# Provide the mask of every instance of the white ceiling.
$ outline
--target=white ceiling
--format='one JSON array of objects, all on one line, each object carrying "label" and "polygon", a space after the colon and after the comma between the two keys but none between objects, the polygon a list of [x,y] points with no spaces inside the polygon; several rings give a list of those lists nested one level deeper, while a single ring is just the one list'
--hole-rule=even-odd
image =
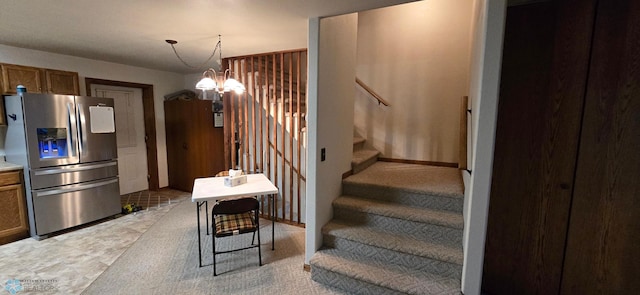
[{"label": "white ceiling", "polygon": [[411,0],[107,0],[0,0],[0,43],[8,45],[156,69],[184,73],[192,73],[196,71],[181,64],[164,39],[173,39],[178,41],[176,48],[179,54],[189,63],[198,65],[210,57],[219,35],[222,35],[222,52],[225,57],[292,49],[307,48],[308,19],[314,17],[331,16],[415,1]]}]

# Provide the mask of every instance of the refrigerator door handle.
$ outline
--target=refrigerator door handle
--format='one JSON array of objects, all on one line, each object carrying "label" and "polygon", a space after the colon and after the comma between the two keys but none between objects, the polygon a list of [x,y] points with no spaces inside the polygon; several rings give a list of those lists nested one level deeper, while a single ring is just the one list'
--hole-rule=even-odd
[{"label": "refrigerator door handle", "polygon": [[51,195],[55,195],[74,192],[79,191],[86,190],[102,186],[117,182],[119,180],[116,178],[108,180],[94,183],[78,185],[68,188],[57,188],[40,191],[33,191],[32,194],[36,197],[42,197]]},{"label": "refrigerator door handle", "polygon": [[82,104],[77,104],[76,107],[78,119],[77,127],[78,129],[78,134],[79,140],[78,138],[79,147],[79,151],[82,155],[83,150],[83,146],[85,139],[83,127],[86,126],[85,123],[85,119],[86,119],[82,108]]},{"label": "refrigerator door handle", "polygon": [[69,127],[67,130],[67,144],[71,149],[70,156],[74,158],[77,154],[76,150],[77,150],[76,138],[77,136],[77,130],[76,132],[77,125],[75,113],[76,112],[72,112],[71,107],[72,109],[72,104],[67,102],[68,120]]}]

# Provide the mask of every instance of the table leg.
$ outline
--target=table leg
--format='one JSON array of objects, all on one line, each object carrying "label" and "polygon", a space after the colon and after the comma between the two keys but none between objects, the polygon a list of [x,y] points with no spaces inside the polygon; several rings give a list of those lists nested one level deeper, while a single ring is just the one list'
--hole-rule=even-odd
[{"label": "table leg", "polygon": [[202,204],[200,202],[196,202],[197,206],[196,208],[197,212],[197,232],[198,236],[199,262],[199,267],[202,267],[201,240],[200,220],[200,208]]},{"label": "table leg", "polygon": [[205,203],[205,210],[206,222],[207,229],[206,231],[208,236],[210,234],[209,229],[210,229],[209,224],[208,207],[208,201],[203,202]]},{"label": "table leg", "polygon": [[276,210],[275,209],[275,205],[274,201],[275,195],[273,194],[271,195],[272,203],[272,226],[272,251],[275,250],[275,217],[276,219],[275,214]]}]

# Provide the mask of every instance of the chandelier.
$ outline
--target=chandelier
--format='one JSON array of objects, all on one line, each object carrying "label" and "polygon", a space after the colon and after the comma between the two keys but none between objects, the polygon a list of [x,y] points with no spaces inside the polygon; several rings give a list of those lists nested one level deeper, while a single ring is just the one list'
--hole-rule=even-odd
[{"label": "chandelier", "polygon": [[189,64],[183,59],[180,56],[174,46],[178,42],[174,40],[164,40],[169,44],[170,44],[177,58],[187,67],[195,69],[202,69],[215,55],[217,51],[219,54],[220,68],[219,72],[212,68],[209,68],[203,72],[201,80],[196,84],[195,88],[203,91],[204,98],[206,99],[206,91],[213,90],[217,91],[222,98],[223,93],[233,91],[238,94],[244,93],[245,89],[244,85],[231,77],[231,71],[228,69],[223,72],[221,63],[222,63],[221,35],[218,35],[219,39],[210,57],[199,66],[193,66]]}]

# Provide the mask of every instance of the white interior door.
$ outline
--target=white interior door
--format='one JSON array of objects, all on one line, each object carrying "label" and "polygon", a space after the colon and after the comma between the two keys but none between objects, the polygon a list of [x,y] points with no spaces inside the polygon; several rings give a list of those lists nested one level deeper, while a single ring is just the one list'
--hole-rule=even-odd
[{"label": "white interior door", "polygon": [[118,151],[118,165],[120,192],[121,195],[148,189],[148,177],[144,121],[142,98],[142,90],[137,88],[119,87],[99,85],[92,85],[91,91],[95,96],[114,98],[114,109],[116,128],[116,132]]}]

